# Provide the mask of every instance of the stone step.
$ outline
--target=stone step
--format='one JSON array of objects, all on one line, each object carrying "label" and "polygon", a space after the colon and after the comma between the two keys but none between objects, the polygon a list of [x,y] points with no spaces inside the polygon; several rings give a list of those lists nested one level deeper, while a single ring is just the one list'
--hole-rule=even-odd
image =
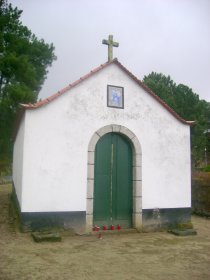
[{"label": "stone step", "polygon": [[169,230],[168,232],[178,236],[184,236],[197,235],[197,234],[196,230],[192,229],[181,229],[183,230],[177,229],[171,229],[173,230]]},{"label": "stone step", "polygon": [[61,237],[59,233],[57,232],[32,232],[31,234],[35,242],[59,242],[61,241]]}]

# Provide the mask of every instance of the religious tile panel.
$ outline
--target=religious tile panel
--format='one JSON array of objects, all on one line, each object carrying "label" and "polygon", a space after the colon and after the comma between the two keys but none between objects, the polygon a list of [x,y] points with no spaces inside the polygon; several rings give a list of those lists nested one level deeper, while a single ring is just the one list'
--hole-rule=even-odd
[{"label": "religious tile panel", "polygon": [[124,88],[122,87],[110,85],[108,85],[107,88],[107,106],[110,107],[123,109],[124,107]]}]

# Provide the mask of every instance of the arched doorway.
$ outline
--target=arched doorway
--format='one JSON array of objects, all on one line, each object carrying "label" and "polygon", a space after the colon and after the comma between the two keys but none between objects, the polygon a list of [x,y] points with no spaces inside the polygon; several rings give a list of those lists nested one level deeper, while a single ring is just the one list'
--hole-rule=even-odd
[{"label": "arched doorway", "polygon": [[93,215],[93,224],[101,227],[104,225],[108,226],[113,225],[119,225],[123,228],[132,228],[133,201],[132,196],[133,191],[132,186],[132,147],[128,138],[121,134],[112,132],[104,135],[97,143],[95,151],[94,190]]},{"label": "arched doorway", "polygon": [[86,210],[86,232],[91,232],[94,224],[94,193],[95,171],[95,159],[96,147],[99,140],[106,134],[113,133],[121,135],[126,138],[130,142],[130,146],[132,150],[132,204],[132,226],[141,232],[142,228],[142,168],[142,155],[141,146],[138,139],[134,133],[127,128],[120,125],[112,124],[101,128],[94,133],[89,143],[88,148],[88,154],[87,177],[87,187]]}]

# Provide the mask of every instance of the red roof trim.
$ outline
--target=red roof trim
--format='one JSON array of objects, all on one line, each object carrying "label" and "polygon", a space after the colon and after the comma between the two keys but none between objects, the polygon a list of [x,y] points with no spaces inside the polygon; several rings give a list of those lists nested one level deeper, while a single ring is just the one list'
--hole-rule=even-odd
[{"label": "red roof trim", "polygon": [[61,95],[62,95],[71,89],[101,70],[102,69],[113,63],[117,65],[133,79],[140,86],[149,94],[154,98],[168,111],[178,120],[184,124],[191,125],[195,122],[193,121],[187,121],[182,118],[171,108],[159,97],[150,89],[126,68],[115,58],[111,62],[107,62],[92,70],[87,74],[83,76],[79,79],[51,96],[36,103],[32,104],[31,103],[27,104],[21,104],[22,108],[26,110],[32,110],[43,106],[54,100]]},{"label": "red roof trim", "polygon": [[191,125],[195,122],[193,121],[187,121],[185,120],[180,116],[169,106],[158,96],[148,87],[141,81],[135,76],[126,68],[118,61],[116,61],[116,65],[117,64],[132,78],[148,93],[154,98],[167,110],[177,119],[183,123],[186,124]]}]

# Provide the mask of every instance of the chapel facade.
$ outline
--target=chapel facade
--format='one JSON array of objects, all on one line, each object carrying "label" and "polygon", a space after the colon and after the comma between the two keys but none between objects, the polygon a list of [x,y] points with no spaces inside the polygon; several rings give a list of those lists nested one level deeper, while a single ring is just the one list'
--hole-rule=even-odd
[{"label": "chapel facade", "polygon": [[178,115],[145,85],[138,79],[115,58],[96,68],[81,78],[50,97],[33,104],[22,104],[16,131],[14,143],[13,172],[13,197],[18,205],[21,223],[23,230],[35,230],[47,227],[59,226],[72,229],[76,232],[91,232],[95,225],[101,228],[108,227],[134,228],[140,231],[156,230],[190,222],[191,218],[191,169],[190,146],[190,128],[191,122],[186,121]]}]

